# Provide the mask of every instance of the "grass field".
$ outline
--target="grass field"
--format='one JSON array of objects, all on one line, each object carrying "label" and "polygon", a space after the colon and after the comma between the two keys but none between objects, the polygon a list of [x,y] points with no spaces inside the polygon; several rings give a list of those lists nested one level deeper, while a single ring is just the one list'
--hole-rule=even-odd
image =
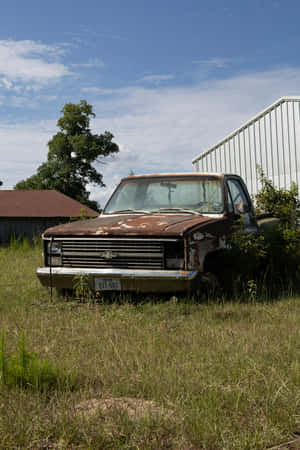
[{"label": "grass field", "polygon": [[246,298],[229,302],[220,301],[207,301],[200,303],[187,299],[151,300],[141,297],[140,303],[134,304],[124,300],[118,303],[90,305],[73,301],[65,302],[54,297],[51,304],[49,292],[39,284],[34,271],[42,261],[40,249],[2,249],[0,251],[0,330],[5,331],[6,349],[8,355],[16,351],[23,331],[27,349],[50,363],[69,377],[72,382],[43,391],[30,384],[20,387],[0,385],[0,448],[14,448],[167,449],[254,449],[279,448],[280,444],[293,441],[287,448],[300,448],[300,298],[290,297],[264,303]]}]

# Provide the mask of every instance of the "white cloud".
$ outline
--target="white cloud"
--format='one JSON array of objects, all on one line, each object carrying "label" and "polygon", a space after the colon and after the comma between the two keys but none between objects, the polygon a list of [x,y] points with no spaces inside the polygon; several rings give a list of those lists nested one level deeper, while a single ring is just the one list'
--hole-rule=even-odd
[{"label": "white cloud", "polygon": [[10,89],[14,87],[15,83],[22,83],[38,85],[42,85],[47,83],[52,80],[56,80],[62,77],[70,74],[68,68],[61,63],[57,62],[57,58],[65,53],[64,49],[58,46],[51,46],[28,40],[19,41],[7,40],[0,40],[0,85],[6,89]]},{"label": "white cloud", "polygon": [[96,58],[90,58],[88,62],[86,63],[70,64],[74,67],[90,68],[99,67],[104,67],[105,65],[102,60],[98,59],[100,58],[94,57]]},{"label": "white cloud", "polygon": [[35,124],[26,123],[24,124],[0,124],[0,157],[1,161],[0,174],[0,178],[5,184],[1,187],[5,189],[11,188],[19,181],[32,175],[40,164],[46,160],[48,150],[47,143],[52,135],[56,132],[55,128],[56,124],[55,121],[41,121]]},{"label": "white cloud", "polygon": [[205,67],[210,70],[224,68],[228,66],[232,61],[231,59],[227,58],[208,58],[210,59],[198,60],[194,60],[193,63]]},{"label": "white cloud", "polygon": [[163,74],[161,75],[149,75],[145,76],[138,80],[138,81],[151,82],[156,82],[167,81],[171,80],[175,78],[175,76],[171,74],[163,75]]},{"label": "white cloud", "polygon": [[[193,171],[192,159],[232,131],[257,113],[282,96],[299,94],[300,78],[300,68],[290,68],[242,75],[222,80],[202,81],[196,85],[185,87],[160,87],[152,88],[130,87],[114,90],[104,90],[97,88],[90,90],[91,98],[86,99],[93,105],[97,118],[90,123],[94,132],[101,133],[106,130],[111,131],[120,147],[120,152],[106,164],[99,164],[98,169],[104,176],[104,181],[108,187],[103,189],[92,187],[92,198],[98,200],[102,206],[119,180],[132,170],[136,173],[143,173]],[[55,121],[12,125],[0,124],[0,179],[4,181],[4,188],[33,174],[40,163],[46,160],[48,141],[57,130]]]},{"label": "white cloud", "polygon": [[101,96],[118,96],[123,95],[127,96],[128,94],[132,93],[133,87],[120,88],[116,89],[111,89],[95,87],[82,87],[81,91],[86,93]]},{"label": "white cloud", "polygon": [[6,89],[11,89],[13,87],[13,83],[9,79],[3,78],[1,79],[0,80],[0,87],[4,87]]},{"label": "white cloud", "polygon": [[190,87],[144,89],[130,88],[125,95],[118,95],[107,98],[98,103],[94,101],[94,112],[101,111],[101,118],[94,121],[94,131],[110,130],[115,136],[115,141],[122,144],[122,149],[112,162],[98,169],[104,173],[104,182],[108,185],[105,190],[92,188],[92,197],[103,205],[120,178],[128,175],[131,170],[138,173],[193,171],[192,159],[238,127],[243,123],[282,96],[299,94],[300,76],[300,69],[283,69],[243,75],[224,80],[205,81]]}]

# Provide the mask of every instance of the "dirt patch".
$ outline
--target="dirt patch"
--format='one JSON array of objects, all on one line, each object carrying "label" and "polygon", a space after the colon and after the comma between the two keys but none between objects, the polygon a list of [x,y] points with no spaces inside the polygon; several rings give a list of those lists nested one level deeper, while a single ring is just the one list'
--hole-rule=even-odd
[{"label": "dirt patch", "polygon": [[155,439],[159,439],[157,446],[152,448],[174,448],[184,450],[193,450],[195,448],[186,436],[181,433],[177,434],[177,427],[182,425],[184,418],[176,413],[173,409],[163,407],[154,401],[148,400],[125,397],[108,397],[110,398],[100,399],[94,398],[87,400],[81,402],[75,406],[75,412],[88,420],[94,417],[102,417],[104,430],[105,434],[114,440],[117,435],[124,435],[117,417],[119,413],[125,413],[132,422],[150,418],[154,418],[159,421],[163,429],[163,422],[168,423],[165,430],[158,435],[152,430],[149,435],[141,436],[141,448],[143,448],[146,441],[154,445]]},{"label": "dirt patch", "polygon": [[154,401],[124,397],[115,398],[113,397],[103,399],[97,399],[95,398],[80,402],[75,408],[76,412],[83,414],[88,417],[93,416],[99,410],[105,414],[118,410],[122,412],[126,412],[131,419],[148,417],[149,415],[156,416],[166,419],[175,419],[175,413],[173,410],[164,408]]}]

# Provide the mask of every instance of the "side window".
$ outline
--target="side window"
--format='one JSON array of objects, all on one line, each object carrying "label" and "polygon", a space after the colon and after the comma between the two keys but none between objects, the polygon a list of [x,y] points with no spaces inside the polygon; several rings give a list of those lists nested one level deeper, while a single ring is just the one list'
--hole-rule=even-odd
[{"label": "side window", "polygon": [[[227,182],[228,189],[231,195],[231,197],[233,205],[234,212],[237,214],[242,214],[248,211],[249,211],[250,206],[248,201],[241,184],[240,183],[237,179],[229,179]],[[230,209],[230,204],[231,202],[229,200],[229,211]]]}]

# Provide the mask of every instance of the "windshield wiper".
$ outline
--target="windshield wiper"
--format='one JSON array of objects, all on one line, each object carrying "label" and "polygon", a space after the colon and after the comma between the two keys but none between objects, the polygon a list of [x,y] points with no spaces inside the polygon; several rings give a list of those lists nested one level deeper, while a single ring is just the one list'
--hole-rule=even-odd
[{"label": "windshield wiper", "polygon": [[172,211],[186,213],[197,215],[203,216],[202,215],[201,213],[190,209],[179,208],[173,207],[169,207],[171,208],[160,208],[154,211],[150,211],[153,213],[168,212],[174,212]]},{"label": "windshield wiper", "polygon": [[135,213],[140,214],[140,213],[144,214],[148,214],[151,212],[146,210],[130,209],[123,209],[125,210],[120,210],[112,211],[108,214],[120,214],[131,213]]}]

